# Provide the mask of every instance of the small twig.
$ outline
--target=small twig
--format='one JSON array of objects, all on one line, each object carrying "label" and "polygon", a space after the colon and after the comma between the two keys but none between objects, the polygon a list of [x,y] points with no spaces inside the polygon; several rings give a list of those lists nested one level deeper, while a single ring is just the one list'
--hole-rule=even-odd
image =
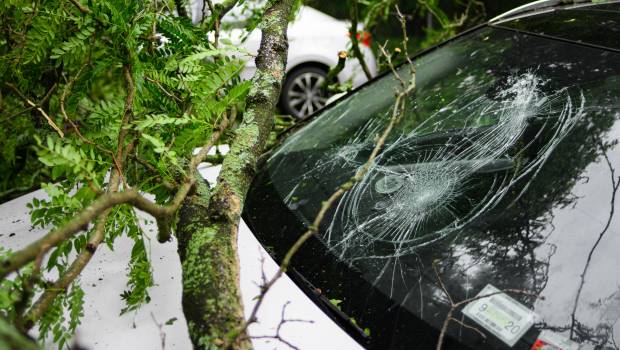
[{"label": "small twig", "polygon": [[[408,44],[409,40],[407,32],[406,24],[406,20],[405,17],[400,10],[398,5],[395,6],[396,9],[398,18],[401,25],[401,29],[403,37],[402,41],[402,45],[405,51],[408,49]],[[406,60],[409,66],[413,71],[412,74],[415,70],[415,66],[408,54],[406,56],[405,54]]]},{"label": "small twig", "polygon": [[[206,30],[208,31],[215,27],[217,23],[221,23],[222,18],[235,6],[236,6],[239,0],[225,0],[218,3],[213,4],[213,10],[211,10],[211,15],[209,19],[206,23]],[[201,26],[204,24],[205,16],[201,21]],[[204,16],[204,9],[203,11],[203,16]]]},{"label": "small twig", "polygon": [[60,97],[60,108],[63,119],[67,121],[73,129],[77,136],[85,143],[93,146],[101,151],[110,155],[112,159],[113,163],[120,175],[122,171],[119,161],[113,151],[107,149],[83,136],[78,126],[68,115],[65,108],[65,103],[66,99],[73,87],[73,86],[81,74],[82,70],[88,65],[88,62],[81,67],[73,78],[67,82]]},{"label": "small twig", "polygon": [[150,315],[153,321],[158,328],[161,342],[161,349],[164,350],[165,350],[166,333],[163,330],[164,324],[158,322],[155,317],[153,313],[151,311]]},{"label": "small twig", "polygon": [[454,305],[454,303],[443,282],[438,271],[437,266],[439,262],[437,260],[433,261],[432,265],[434,272],[442,290],[448,299],[450,304],[450,305]]},{"label": "small twig", "polygon": [[336,65],[330,69],[325,80],[322,85],[321,88],[325,93],[328,92],[329,85],[333,82],[337,81],[337,76],[345,67],[346,60],[348,56],[347,51],[340,51],[338,54],[338,61]]},{"label": "small twig", "polygon": [[31,111],[34,108],[32,107],[28,107],[26,108],[21,110],[3,118],[0,121],[1,122],[3,122],[14,118]]},{"label": "small twig", "polygon": [[173,180],[166,180],[159,177],[160,171],[154,166],[147,161],[141,158],[134,152],[130,154],[131,158],[139,164],[143,166],[146,170],[150,172],[156,176],[159,176],[154,180],[156,181],[169,190],[173,190],[178,188],[179,184]]},{"label": "small twig", "polygon": [[469,325],[462,321],[453,317],[450,319],[464,328],[471,330],[477,333],[484,339],[486,339],[487,336],[484,333],[474,326]]},{"label": "small twig", "polygon": [[209,150],[213,147],[225,129],[227,128],[229,121],[235,120],[237,112],[233,106],[230,113],[230,117],[224,114],[222,120],[219,125],[217,129],[213,132],[210,138],[204,146],[200,150],[192,159],[190,163],[190,170],[195,173],[197,166],[207,158]]},{"label": "small twig", "polygon": [[286,345],[292,349],[296,350],[300,349],[282,337],[281,332],[282,327],[284,324],[293,322],[314,323],[310,320],[296,319],[287,319],[285,316],[286,309],[290,303],[290,301],[287,301],[282,308],[280,321],[276,328],[275,334],[273,335],[250,336],[249,338],[254,339],[274,339]]},{"label": "small twig", "polygon": [[69,0],[81,13],[86,14],[90,14],[91,12],[91,10],[83,5],[77,0]]},{"label": "small twig", "polygon": [[29,100],[26,100],[26,102],[41,113],[47,121],[50,126],[58,133],[61,138],[64,138],[64,134],[63,132],[50,117],[42,108],[38,106],[33,102]]},{"label": "small twig", "polygon": [[[37,105],[40,106],[44,105],[49,99],[55,90],[58,84],[54,83],[39,102]],[[31,106],[30,106],[26,108],[9,116],[2,119],[2,122],[11,119],[20,115],[28,112],[35,108]],[[6,83],[8,84],[6,85],[12,88],[18,95],[22,100],[26,98],[14,85]]]},{"label": "small twig", "polygon": [[393,49],[391,54],[388,54],[386,48],[388,43],[387,39],[386,41],[383,45],[379,45],[379,49],[382,53],[378,60],[378,69],[379,71],[383,71],[385,67],[383,66],[388,66],[387,61],[394,62],[400,55],[403,51],[400,47],[396,47]]},{"label": "small twig", "polygon": [[133,143],[130,143],[126,146],[125,145],[126,138],[129,132],[129,128],[125,127],[129,124],[133,117],[133,107],[136,89],[134,80],[133,79],[133,67],[129,64],[123,65],[123,75],[126,85],[127,96],[126,94],[123,116],[120,124],[118,136],[117,148],[115,157],[116,159],[117,170],[122,183],[127,187],[127,183],[123,175],[122,163],[129,152],[126,147],[133,147]]},{"label": "small twig", "polygon": [[178,97],[172,93],[168,91],[163,87],[159,81],[154,79],[147,76],[145,76],[145,80],[154,84],[157,85],[160,90],[165,94],[170,97],[179,102],[182,102],[182,100]]},{"label": "small twig", "polygon": [[[60,136],[61,138],[65,137],[63,132],[50,117],[40,106],[29,99],[29,98],[22,94],[16,86],[10,83],[4,83],[9,87],[16,92],[19,97],[23,100],[31,107],[35,109],[41,113],[48,123]],[[56,84],[52,87],[55,88]],[[50,89],[51,92],[54,89]],[[48,94],[52,94],[49,91]]]},{"label": "small twig", "polygon": [[379,45],[379,49],[381,52],[383,57],[385,57],[386,62],[389,68],[402,87],[406,86],[406,83],[397,71],[392,61],[391,56],[386,50],[385,48],[385,44],[383,45]]},{"label": "small twig", "polygon": [[212,17],[213,15],[214,17],[214,47],[217,48],[219,43],[220,30],[221,22],[221,18],[217,15],[216,15],[214,6],[212,0],[207,0],[205,1],[209,8]]}]

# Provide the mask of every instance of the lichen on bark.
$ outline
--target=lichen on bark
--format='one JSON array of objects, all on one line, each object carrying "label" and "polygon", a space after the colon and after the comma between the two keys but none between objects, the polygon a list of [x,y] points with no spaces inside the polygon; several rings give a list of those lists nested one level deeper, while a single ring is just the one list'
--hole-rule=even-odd
[{"label": "lichen on bark", "polygon": [[[261,44],[256,61],[257,71],[252,81],[252,87],[246,99],[246,109],[241,124],[236,130],[228,153],[223,162],[216,186],[211,192],[205,183],[199,183],[191,195],[187,197],[179,213],[177,232],[183,279],[183,307],[192,343],[196,349],[220,348],[224,343],[235,349],[252,348],[247,336],[237,337],[235,333],[244,322],[242,305],[239,287],[239,265],[237,253],[237,231],[245,197],[255,172],[257,160],[264,150],[270,132],[273,126],[275,105],[278,99],[285,71],[288,45],[286,30],[296,0],[273,0],[266,11],[261,25],[262,35]],[[230,343],[232,336],[237,340]]]}]

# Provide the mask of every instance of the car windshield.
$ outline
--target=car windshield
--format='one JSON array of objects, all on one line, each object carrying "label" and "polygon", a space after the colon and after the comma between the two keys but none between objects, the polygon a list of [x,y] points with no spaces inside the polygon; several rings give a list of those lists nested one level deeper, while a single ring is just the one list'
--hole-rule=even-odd
[{"label": "car windshield", "polygon": [[[614,172],[620,158],[617,142],[620,128],[620,54],[609,51],[488,26],[447,43],[417,58],[414,78],[406,64],[397,70],[405,80],[415,79],[416,89],[407,97],[405,113],[364,178],[341,197],[323,219],[319,232],[294,258],[291,275],[318,302],[331,300],[337,307],[325,306],[343,324],[363,345],[378,349],[434,348],[441,330],[446,329],[445,348],[529,349],[544,336],[572,341],[586,349],[617,348],[613,336],[620,337],[620,278],[614,268],[620,264],[620,237],[613,211],[620,172]],[[279,260],[313,220],[323,202],[364,164],[389,119],[399,81],[390,73],[342,99],[287,138],[270,156],[253,183],[245,208],[244,218],[264,246]],[[463,310],[467,302],[453,308],[452,304],[475,297],[484,290],[508,291],[510,298],[495,301],[495,314]]]}]

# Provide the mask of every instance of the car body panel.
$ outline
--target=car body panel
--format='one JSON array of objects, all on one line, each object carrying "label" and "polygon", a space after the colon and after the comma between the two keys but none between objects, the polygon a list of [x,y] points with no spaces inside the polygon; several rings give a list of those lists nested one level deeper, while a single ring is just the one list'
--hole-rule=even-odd
[{"label": "car body panel", "polygon": [[[162,244],[156,242],[156,225],[152,222],[141,224],[146,235],[155,285],[148,291],[152,300],[137,311],[120,315],[123,304],[120,295],[126,288],[127,270],[133,242],[129,237],[117,238],[112,251],[105,245],[101,245],[90,264],[85,268],[79,280],[85,292],[84,316],[73,340],[87,349],[107,350],[157,349],[161,347],[161,335],[165,334],[165,348],[183,350],[192,348],[181,304],[181,267],[178,256],[176,240]],[[248,332],[252,337],[275,335],[284,307],[286,320],[304,320],[287,322],[281,328],[280,336],[287,341],[303,349],[314,349],[325,346],[326,341],[341,349],[363,349],[353,339],[334,322],[295,285],[285,274],[272,288],[257,316],[258,322],[251,325]],[[248,318],[259,294],[259,287],[263,273],[269,277],[277,271],[278,266],[256,239],[242,220],[239,227],[238,248],[240,259],[240,284],[245,313]],[[0,205],[0,225],[3,229],[0,239],[0,245],[7,249],[17,250],[48,233],[45,229],[31,229],[27,205],[34,198],[48,198],[43,190],[39,190]],[[256,350],[290,349],[287,345],[273,338],[251,339]],[[203,163],[199,169],[202,176],[214,185],[220,166],[210,167]],[[140,217],[145,220],[152,220],[147,214],[139,212]],[[170,326],[163,324],[172,319]],[[48,341],[47,346],[53,348],[53,344]],[[163,325],[161,331],[157,324]],[[221,150],[226,153],[225,145]],[[313,336],[321,333],[321,337]]]}]

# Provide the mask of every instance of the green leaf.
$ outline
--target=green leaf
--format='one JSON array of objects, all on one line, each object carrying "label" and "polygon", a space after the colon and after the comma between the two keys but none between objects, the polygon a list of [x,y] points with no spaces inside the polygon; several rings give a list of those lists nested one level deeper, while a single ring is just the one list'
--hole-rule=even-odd
[{"label": "green leaf", "polygon": [[165,152],[166,148],[165,143],[160,138],[144,133],[142,133],[142,137],[154,146],[154,151],[157,153],[161,153]]},{"label": "green leaf", "polygon": [[342,300],[336,299],[330,299],[331,304],[338,308],[339,310],[340,308],[340,306],[339,306],[342,302]]}]

